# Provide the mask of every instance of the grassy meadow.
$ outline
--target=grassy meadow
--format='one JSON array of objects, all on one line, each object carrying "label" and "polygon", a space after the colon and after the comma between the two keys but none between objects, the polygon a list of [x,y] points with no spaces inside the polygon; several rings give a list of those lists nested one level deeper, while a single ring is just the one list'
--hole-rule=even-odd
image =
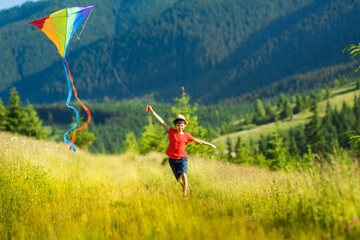
[{"label": "grassy meadow", "polygon": [[94,155],[81,151],[75,153],[65,150],[63,144],[36,140],[6,133],[0,133],[0,197],[0,239],[192,239],[360,239],[360,169],[347,154],[340,152],[334,158],[332,165],[315,166],[306,172],[273,172],[260,168],[237,165],[195,156],[189,156],[189,174],[190,192],[188,200],[182,200],[180,185],[175,180],[167,163],[163,165],[164,154],[155,153],[142,156],[131,153],[116,156]]}]

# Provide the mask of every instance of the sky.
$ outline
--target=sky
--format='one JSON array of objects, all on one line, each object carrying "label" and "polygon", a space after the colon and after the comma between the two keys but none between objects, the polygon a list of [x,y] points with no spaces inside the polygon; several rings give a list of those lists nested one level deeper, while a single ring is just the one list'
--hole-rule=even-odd
[{"label": "sky", "polygon": [[33,0],[0,0],[0,10],[2,10],[17,6],[18,6],[26,2],[31,1],[35,1]]}]

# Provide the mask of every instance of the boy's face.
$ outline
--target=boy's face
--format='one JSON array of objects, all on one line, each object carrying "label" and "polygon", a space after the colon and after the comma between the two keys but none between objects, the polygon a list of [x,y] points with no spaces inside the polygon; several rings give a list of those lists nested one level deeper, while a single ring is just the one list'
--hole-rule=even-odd
[{"label": "boy's face", "polygon": [[186,125],[184,122],[179,122],[181,123],[177,123],[175,126],[175,130],[176,129],[178,133],[181,133],[184,129]]}]

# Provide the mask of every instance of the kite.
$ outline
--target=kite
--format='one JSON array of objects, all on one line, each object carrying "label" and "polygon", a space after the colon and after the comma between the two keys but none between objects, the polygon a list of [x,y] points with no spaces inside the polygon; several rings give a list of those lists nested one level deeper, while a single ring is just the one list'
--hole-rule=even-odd
[{"label": "kite", "polygon": [[[77,95],[77,91],[74,85],[74,82],[72,77],[65,57],[66,53],[70,40],[74,34],[76,30],[80,25],[86,18],[90,11],[97,6],[93,5],[94,6],[82,7],[76,7],[66,8],[53,13],[48,16],[48,17],[30,22],[29,24],[35,25],[37,27],[54,43],[62,59],[63,64],[67,78],[68,88],[68,94],[66,103],[67,107],[72,109],[76,115],[76,122],[71,127],[64,135],[65,146],[67,142],[70,145],[69,150],[76,151],[74,144],[76,136],[76,131],[86,129],[90,123],[91,119],[91,115],[89,110],[80,100]],[[85,125],[76,129],[79,119],[79,115],[77,111],[70,103],[72,92],[74,92],[74,95],[80,104],[87,113],[87,121]],[[71,141],[67,140],[67,134],[74,129]]]}]

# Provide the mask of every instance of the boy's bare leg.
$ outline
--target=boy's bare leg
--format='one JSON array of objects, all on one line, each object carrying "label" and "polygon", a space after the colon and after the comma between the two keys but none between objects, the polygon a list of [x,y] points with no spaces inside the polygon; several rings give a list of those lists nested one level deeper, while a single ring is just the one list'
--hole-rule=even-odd
[{"label": "boy's bare leg", "polygon": [[183,183],[182,185],[183,189],[183,197],[186,197],[187,192],[188,182],[186,173],[181,173],[181,179]]},{"label": "boy's bare leg", "polygon": [[183,188],[183,184],[184,184],[182,179],[180,175],[180,177],[178,181],[181,185]]}]

